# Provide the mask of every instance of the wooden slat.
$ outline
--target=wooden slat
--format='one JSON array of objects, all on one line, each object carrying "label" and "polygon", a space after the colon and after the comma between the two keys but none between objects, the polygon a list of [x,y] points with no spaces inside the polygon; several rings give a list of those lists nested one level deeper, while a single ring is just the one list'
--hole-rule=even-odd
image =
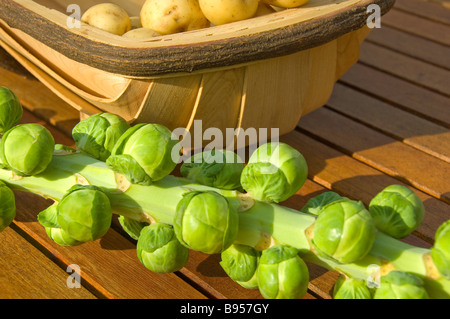
[{"label": "wooden slat", "polygon": [[384,25],[382,28],[373,30],[366,39],[368,41],[394,51],[398,52],[434,65],[441,68],[450,69],[450,47],[445,45],[428,40]]},{"label": "wooden slat", "polygon": [[450,97],[450,87],[448,84],[450,80],[450,71],[432,65],[390,50],[376,45],[369,42],[366,42],[361,45],[361,52],[360,61],[385,72],[396,76],[424,87],[446,95]]},{"label": "wooden slat", "polygon": [[[374,196],[383,189],[391,184],[408,185],[391,176],[387,175],[372,167],[353,158],[298,131],[295,131],[282,137],[281,140],[301,151],[307,161],[309,173],[308,177],[312,180],[328,189],[334,190],[343,196],[356,200],[360,200],[367,206]],[[426,212],[424,221],[414,234],[421,237],[429,243],[432,243],[434,239],[434,234],[438,226],[450,218],[450,205],[427,194],[409,186],[421,199],[424,203]]]},{"label": "wooden slat", "polygon": [[379,100],[390,103],[414,113],[418,115],[450,128],[450,98],[421,87],[415,85],[411,83],[358,63],[351,68],[340,80],[340,82],[350,85],[375,97]]},{"label": "wooden slat", "polygon": [[377,99],[341,84],[336,84],[333,94],[327,105],[331,108],[346,116],[357,120],[361,122],[365,125],[380,131],[424,152],[450,163],[450,130],[446,128],[403,110],[399,109]]},{"label": "wooden slat", "polygon": [[[450,7],[447,9],[441,5],[434,3],[430,1],[418,0],[396,0],[394,7],[395,8],[400,10],[411,14],[420,16],[424,18],[445,24],[450,25]],[[449,6],[450,6],[449,1],[445,0]]]},{"label": "wooden slat", "polygon": [[68,273],[53,263],[42,253],[17,233],[10,226],[0,233],[0,299],[67,299],[71,298],[80,299],[92,299],[96,297],[84,287],[74,288],[69,288],[67,284],[68,278],[72,272]]},{"label": "wooden slat", "polygon": [[382,27],[385,25],[428,39],[444,45],[450,45],[450,26],[439,23],[401,11],[394,8],[381,18],[381,23]]},{"label": "wooden slat", "polygon": [[450,204],[450,164],[397,141],[392,138],[325,108],[321,108],[305,116],[299,123],[300,128],[346,152],[356,158],[388,174],[404,181],[429,194]]}]

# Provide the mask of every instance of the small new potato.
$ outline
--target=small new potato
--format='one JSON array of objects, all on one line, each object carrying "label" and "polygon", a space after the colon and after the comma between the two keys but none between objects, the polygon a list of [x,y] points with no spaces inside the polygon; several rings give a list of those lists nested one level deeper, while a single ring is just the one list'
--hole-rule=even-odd
[{"label": "small new potato", "polygon": [[198,0],[147,0],[144,4],[141,9],[140,15],[142,27],[151,29],[163,34],[170,34],[209,27],[210,23],[205,16],[200,8]]},{"label": "small new potato", "polygon": [[128,13],[124,9],[117,5],[110,3],[101,3],[91,7],[85,12],[81,18],[81,21],[95,27],[116,35],[122,35],[131,29],[131,24],[130,19]]},{"label": "small new potato", "polygon": [[264,3],[278,7],[285,8],[293,8],[298,7],[307,3],[309,1],[307,0],[260,0]]},{"label": "small new potato", "polygon": [[203,13],[209,21],[211,21],[215,25],[219,25],[229,23],[246,19],[251,18],[254,16],[258,8],[259,0],[231,0],[227,1],[219,0],[199,0],[200,7]]}]

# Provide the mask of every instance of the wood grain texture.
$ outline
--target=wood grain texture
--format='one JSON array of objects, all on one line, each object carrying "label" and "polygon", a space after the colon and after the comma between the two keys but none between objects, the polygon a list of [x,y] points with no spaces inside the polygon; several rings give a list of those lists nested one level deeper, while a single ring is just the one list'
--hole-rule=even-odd
[{"label": "wood grain texture", "polygon": [[445,7],[438,3],[434,3],[433,0],[396,0],[395,8],[411,14],[420,16],[429,20],[433,20],[445,24],[450,25],[450,5],[448,1],[444,0],[435,0],[446,3],[447,7],[446,11]]},{"label": "wood grain texture", "polygon": [[406,80],[423,87],[445,95],[450,97],[450,86],[448,85],[450,78],[450,70],[443,69],[428,63],[414,59],[382,47],[377,46],[369,42],[364,42],[361,47],[361,56],[360,61],[370,66]]},{"label": "wood grain texture", "polygon": [[422,87],[406,81],[370,67],[358,63],[354,66],[342,77],[340,81],[374,97],[380,100],[391,104],[444,126],[450,129],[450,98]]},{"label": "wood grain texture", "polygon": [[92,299],[96,297],[84,287],[76,288],[69,288],[67,282],[70,274],[53,263],[42,253],[19,234],[9,227],[0,233],[0,299]]},{"label": "wood grain texture", "polygon": [[450,47],[424,38],[409,34],[387,26],[383,26],[381,29],[373,30],[368,36],[367,40],[378,45],[414,58],[444,69],[450,69]]},{"label": "wood grain texture", "polygon": [[[393,9],[382,18],[382,25],[389,26],[414,35],[446,45],[450,45],[450,25],[438,23],[427,18],[420,17],[414,14],[410,14],[399,10]],[[448,9],[443,8],[442,12],[447,15]]]},{"label": "wood grain texture", "polygon": [[[354,4],[313,19],[294,24],[282,25],[277,28],[260,32],[251,33],[243,37],[227,36],[214,41],[210,39],[187,45],[171,45],[169,40],[163,46],[146,49],[142,48],[119,46],[112,46],[107,43],[95,40],[73,32],[62,24],[58,24],[27,8],[24,4],[18,3],[13,0],[1,0],[0,4],[4,9],[0,12],[0,16],[10,27],[19,29],[35,38],[66,56],[77,61],[112,73],[133,76],[147,76],[161,74],[184,72],[228,66],[285,55],[314,47],[328,42],[351,31],[358,29],[365,25],[368,14],[366,10],[367,5],[374,3],[379,5],[383,14],[393,6],[394,0],[362,0]],[[81,46],[84,51],[78,51]]]},{"label": "wood grain texture", "polygon": [[355,158],[368,164],[388,174],[406,182],[427,193],[450,204],[450,187],[448,181],[450,177],[450,167],[449,163],[429,155],[363,125],[325,108],[321,108],[302,118],[299,123],[299,127],[316,137],[350,154]]},{"label": "wood grain texture", "polygon": [[433,156],[450,163],[450,131],[449,129],[386,103],[353,89],[337,83],[332,96],[327,105],[334,110],[350,118],[357,120],[365,125],[401,141],[406,144]]}]

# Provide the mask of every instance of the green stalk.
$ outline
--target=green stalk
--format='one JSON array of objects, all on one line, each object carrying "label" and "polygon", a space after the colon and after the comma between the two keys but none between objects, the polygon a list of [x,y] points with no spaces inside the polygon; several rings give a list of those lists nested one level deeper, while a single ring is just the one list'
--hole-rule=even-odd
[{"label": "green stalk", "polygon": [[[354,263],[342,264],[317,255],[310,243],[312,231],[316,217],[280,205],[249,200],[245,195],[236,191],[222,190],[193,183],[186,179],[170,175],[149,186],[130,184],[121,176],[109,169],[105,163],[80,153],[59,155],[55,154],[47,170],[37,176],[23,177],[14,176],[9,170],[0,169],[0,178],[12,188],[32,192],[59,202],[69,188],[76,184],[91,184],[103,188],[110,199],[114,212],[138,221],[167,223],[172,225],[178,203],[186,192],[194,190],[214,190],[226,197],[239,211],[239,232],[235,243],[249,245],[261,250],[280,243],[297,248],[304,259],[308,261],[357,279],[365,280],[372,276],[382,275],[394,269],[415,273],[424,278],[431,298],[450,298],[450,281],[443,279],[437,272],[429,256],[429,250],[412,246],[381,233],[377,234],[372,250],[364,259]],[[374,269],[379,271],[373,273]]]}]

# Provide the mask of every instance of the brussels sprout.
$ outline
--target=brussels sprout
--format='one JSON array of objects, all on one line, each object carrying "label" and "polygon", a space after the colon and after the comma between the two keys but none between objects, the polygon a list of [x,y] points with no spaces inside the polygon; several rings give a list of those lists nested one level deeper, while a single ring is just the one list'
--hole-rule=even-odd
[{"label": "brussels sprout", "polygon": [[249,289],[258,289],[258,280],[257,282],[258,267],[255,271],[254,275],[247,281],[236,281],[236,283],[237,283],[244,288]]},{"label": "brussels sprout", "polygon": [[210,254],[219,253],[229,247],[233,242],[237,235],[238,229],[238,213],[229,203],[227,199],[221,195],[213,191],[207,191],[203,192],[197,191],[193,191],[185,194],[182,200],[178,203],[176,213],[174,219],[174,227],[176,235],[182,244],[191,249]]},{"label": "brussels sprout", "polygon": [[330,191],[329,192],[325,192],[318,195],[310,199],[301,210],[301,212],[311,214],[317,216],[318,216],[323,207],[328,204],[335,201],[344,199],[340,195],[334,192]]},{"label": "brussels sprout", "polygon": [[225,189],[234,190],[241,189],[240,178],[244,165],[236,153],[226,150],[209,150],[192,156],[183,163],[180,169],[180,173],[185,177],[204,185],[215,187],[221,189]]},{"label": "brussels sprout", "polygon": [[260,256],[260,252],[250,246],[237,244],[233,244],[222,252],[220,264],[229,277],[233,280],[246,288],[250,287],[257,288],[252,280],[252,279],[256,279],[256,273]]},{"label": "brussels sprout", "polygon": [[12,170],[18,175],[24,176],[31,175],[36,175],[44,171],[52,160],[55,143],[52,135],[43,125],[32,123],[18,125],[7,131],[0,142],[0,156],[2,163]]},{"label": "brussels sprout", "polygon": [[431,256],[433,261],[439,272],[442,276],[448,280],[450,280],[450,220],[446,220],[438,229],[435,236],[435,242],[433,247],[431,250]]},{"label": "brussels sprout", "polygon": [[145,267],[154,272],[161,273],[166,273],[178,271],[186,265],[189,255],[189,249],[182,245],[176,237],[175,233],[172,226],[167,224],[157,223],[144,227],[141,231],[137,245],[137,254],[138,258]]},{"label": "brussels sprout", "polygon": [[372,295],[371,291],[367,285],[366,281],[359,280],[352,278],[347,278],[341,274],[337,280],[334,286],[333,293],[333,299],[372,299]]},{"label": "brussels sprout", "polygon": [[307,164],[303,156],[294,148],[284,143],[266,143],[258,148],[251,156],[247,165],[243,170],[241,177],[241,186],[254,198],[261,201],[278,203],[287,199],[298,191],[302,187],[306,180],[307,176]]},{"label": "brussels sprout", "polygon": [[390,271],[387,275],[380,277],[380,287],[376,289],[374,295],[374,299],[429,299],[428,293],[425,289],[423,280],[419,277],[413,274],[405,272],[399,271]]},{"label": "brussels sprout", "polygon": [[63,229],[59,228],[45,227],[46,235],[47,233],[48,237],[61,246],[70,246],[70,247],[79,245],[83,243],[83,242],[78,241],[69,236]]},{"label": "brussels sprout", "polygon": [[69,236],[78,241],[84,242],[93,241],[105,235],[110,227],[112,218],[112,211],[109,199],[105,193],[98,187],[89,185],[85,186],[81,185],[75,185],[66,193],[58,204],[57,209],[57,223]]},{"label": "brussels sprout", "polygon": [[330,258],[342,263],[350,263],[363,258],[371,249],[375,239],[376,231],[375,225],[369,213],[361,202],[345,199],[330,203],[323,208],[318,216],[314,226],[312,243],[314,247],[318,252],[320,256]]},{"label": "brussels sprout", "polygon": [[140,235],[141,230],[150,224],[143,222],[139,222],[121,215],[122,216],[119,216],[118,220],[124,231],[132,238],[136,240],[138,240]]},{"label": "brussels sprout", "polygon": [[174,135],[166,127],[156,124],[146,124],[142,123],[134,126],[129,129],[120,137],[106,162],[111,169],[126,176],[131,183],[147,185],[153,182],[161,179],[172,172],[176,165],[180,156],[179,144]]},{"label": "brussels sprout", "polygon": [[399,185],[390,185],[375,196],[370,203],[369,210],[377,228],[381,231],[395,238],[402,238],[407,236],[412,232],[417,229],[423,220],[425,211],[423,203],[415,193],[407,187]]},{"label": "brussels sprout", "polygon": [[74,246],[82,244],[82,242],[76,240],[70,236],[62,229],[60,227],[57,221],[57,204],[55,204],[50,206],[46,209],[38,214],[37,218],[40,224],[44,227],[48,237],[58,244],[62,246]]},{"label": "brussels sprout", "polygon": [[258,285],[260,292],[265,299],[298,299],[303,298],[306,293],[309,280],[309,272],[307,267],[303,260],[298,255],[298,250],[292,247],[285,245],[275,245],[263,251],[261,256],[257,274],[258,278]]},{"label": "brussels sprout", "polygon": [[10,225],[14,218],[16,213],[15,198],[13,191],[6,185],[0,181],[0,232]]},{"label": "brussels sprout", "polygon": [[72,133],[73,138],[76,144],[77,149],[84,152],[97,159],[104,161],[109,157],[113,148],[120,137],[130,126],[123,118],[115,114],[109,113],[97,113],[81,121],[73,128]]},{"label": "brussels sprout", "polygon": [[8,88],[4,87],[0,87],[0,134],[3,134],[14,126],[18,124],[22,116],[23,112],[22,106],[18,98],[13,91]]}]

